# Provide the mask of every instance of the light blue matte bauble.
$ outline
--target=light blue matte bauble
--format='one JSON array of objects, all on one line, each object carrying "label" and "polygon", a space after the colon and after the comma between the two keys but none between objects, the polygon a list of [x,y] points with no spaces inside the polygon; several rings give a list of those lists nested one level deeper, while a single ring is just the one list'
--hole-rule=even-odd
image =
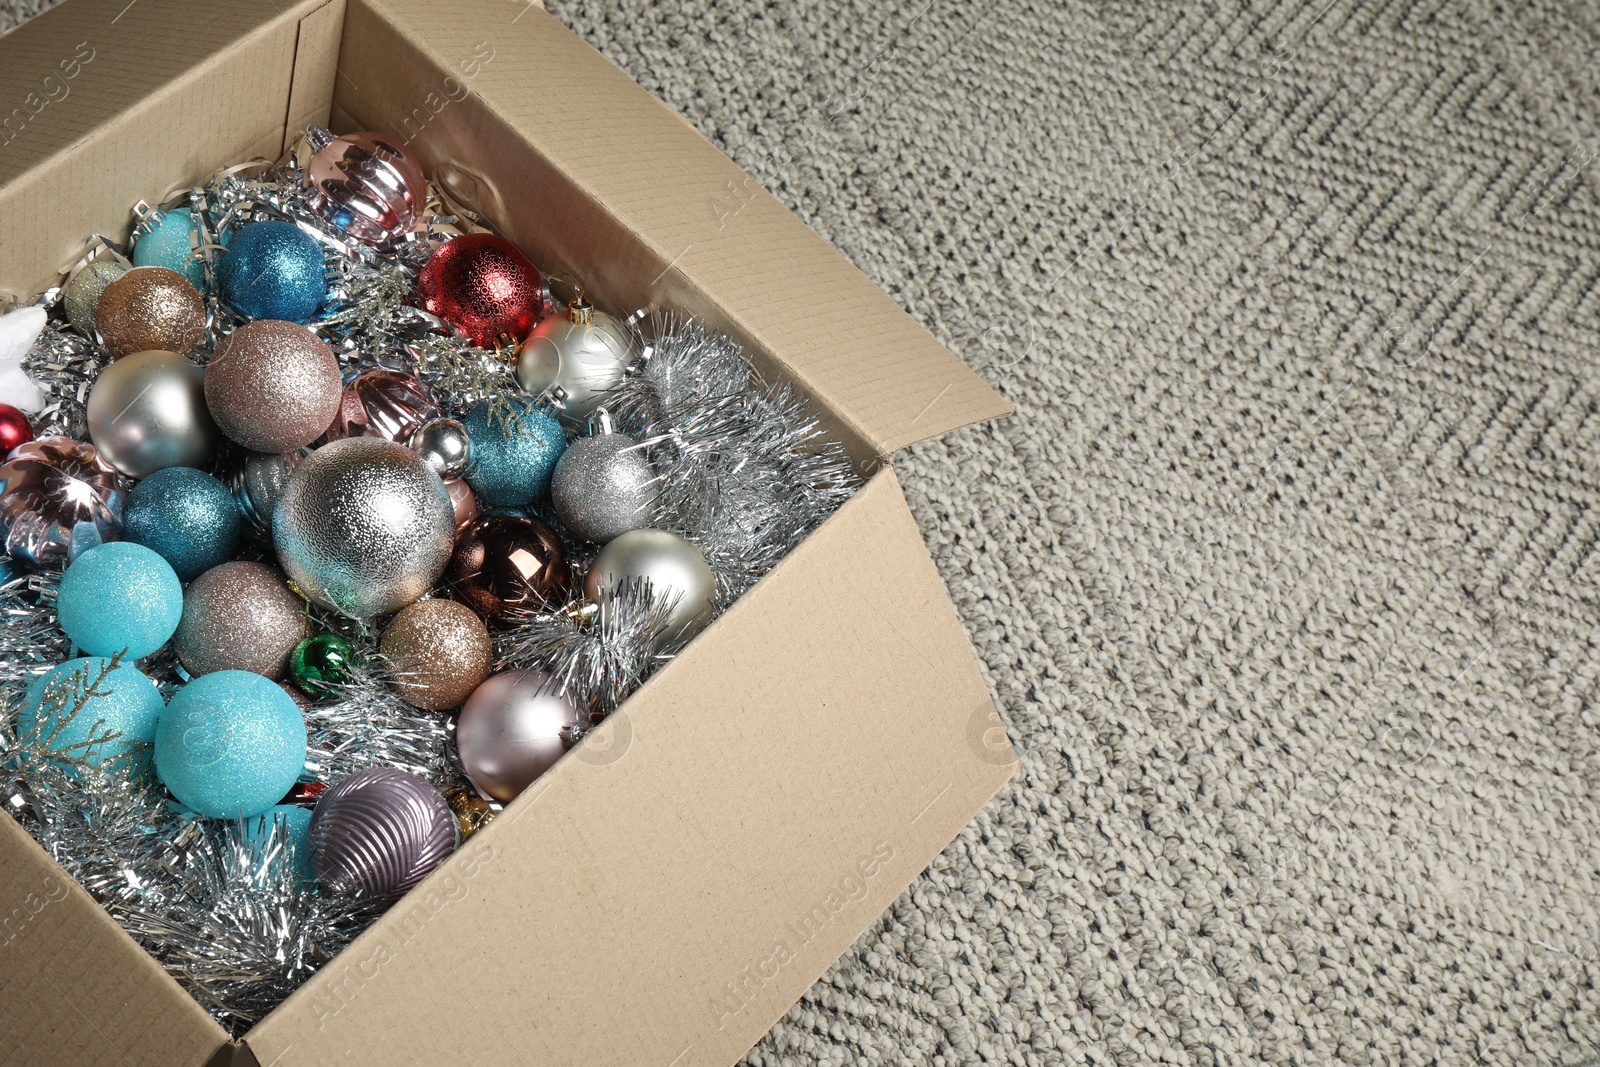
[{"label": "light blue matte bauble", "polygon": [[[154,682],[132,666],[120,666],[100,677],[111,661],[97,656],[67,660],[29,684],[16,725],[21,738],[33,737],[53,750],[99,767],[105,760],[128,757],[127,768],[134,773],[149,767],[149,745],[154,742],[164,701]],[[48,709],[42,708],[48,692],[53,701]],[[115,739],[93,741],[113,733],[121,735]],[[81,698],[83,705],[74,715],[73,711]]]},{"label": "light blue matte bauble", "polygon": [[314,239],[293,224],[276,220],[249,223],[232,232],[217,260],[218,281],[224,298],[238,310],[252,319],[273,319],[305,324],[321,305],[326,295],[322,249]]},{"label": "light blue matte bauble", "polygon": [[[286,828],[287,843],[294,849],[294,862],[301,881],[310,881],[312,874],[309,829],[312,818],[312,809],[294,805],[276,805],[262,814],[243,820],[243,842],[258,862],[266,862],[268,857],[269,834],[276,824]],[[274,855],[272,862],[282,862],[282,855]]]},{"label": "light blue matte bauble", "polygon": [[204,265],[199,258],[190,258],[194,247],[191,243],[191,234],[199,234],[192,210],[184,207],[177,207],[163,212],[151,230],[139,237],[133,249],[132,260],[136,267],[151,266],[165,267],[181,273],[201,292],[205,292]]},{"label": "light blue matte bauble", "polygon": [[276,804],[296,782],[305,764],[308,739],[301,711],[290,696],[273,681],[246,671],[225,670],[203,675],[179,690],[162,715],[155,739],[155,760],[158,777],[181,803],[200,814],[218,818],[245,818],[263,813]]},{"label": "light blue matte bauble", "polygon": [[153,473],[130,490],[124,508],[124,538],[158,552],[172,567],[182,581],[187,582],[207,570],[231,559],[239,542],[242,521],[236,501],[223,483],[207,473],[188,467],[169,467]]},{"label": "light blue matte bauble", "polygon": [[69,565],[60,582],[57,605],[60,626],[76,646],[92,656],[110,656],[122,652],[129,661],[142,658],[158,650],[174,634],[182,613],[182,586],[172,566],[154,550],[132,542],[111,542],[86,550]]},{"label": "light blue matte bauble", "polygon": [[466,481],[482,503],[492,506],[523,506],[546,494],[554,467],[566,448],[566,437],[558,421],[532,402],[509,398],[510,412],[491,417],[488,402],[480,402],[470,409],[462,419],[469,438],[471,459],[465,474]]}]

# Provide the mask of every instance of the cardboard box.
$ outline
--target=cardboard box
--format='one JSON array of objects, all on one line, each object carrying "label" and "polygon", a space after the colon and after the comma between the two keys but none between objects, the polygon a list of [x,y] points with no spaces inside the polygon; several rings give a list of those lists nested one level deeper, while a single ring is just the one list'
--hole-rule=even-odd
[{"label": "cardboard box", "polygon": [[408,141],[432,172],[547,267],[583,278],[602,307],[676,306],[699,311],[746,343],[766,371],[789,376],[824,410],[869,480],[844,508],[503,815],[237,1044],[8,818],[0,825],[0,1062],[31,1067],[369,1064],[528,1063],[685,1067],[735,1062],[920,872],[1013,772],[1015,761],[969,647],[887,460],[900,447],[1010,409],[879,290],[673,113],[536,6],[512,2],[70,0],[0,40],[0,290],[27,295],[55,282],[89,233],[123,234],[131,201],[203,179],[216,165],[280,153],[308,122],[389,131]]}]

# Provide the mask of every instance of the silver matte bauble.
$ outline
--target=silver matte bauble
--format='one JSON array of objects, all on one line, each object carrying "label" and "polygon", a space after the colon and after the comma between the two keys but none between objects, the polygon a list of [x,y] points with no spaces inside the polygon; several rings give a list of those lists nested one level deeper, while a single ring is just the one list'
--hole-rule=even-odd
[{"label": "silver matte bauble", "polygon": [[463,768],[476,787],[490,798],[509,803],[559,759],[575,741],[574,729],[580,725],[580,712],[566,693],[544,672],[531,670],[508,672],[490,676],[467,698],[456,725],[456,748]]},{"label": "silver matte bauble", "polygon": [[660,604],[670,605],[666,634],[684,643],[705,628],[714,617],[715,581],[713,573],[700,549],[677,535],[657,529],[642,529],[625,533],[605,545],[595,558],[585,578],[585,594],[605,611],[602,594],[627,579],[641,579],[650,581],[652,597]]},{"label": "silver matte bauble", "polygon": [[418,429],[410,442],[410,446],[428,467],[443,479],[459,478],[466,470],[470,460],[470,443],[466,427],[458,419],[440,418],[428,422]]},{"label": "silver matte bauble", "polygon": [[138,479],[172,466],[203,467],[210,459],[221,437],[205,405],[203,369],[179,354],[163,351],[142,351],[122,357],[102,370],[89,391],[87,418],[90,438],[101,456],[122,473]]},{"label": "silver matte bauble", "polygon": [[558,387],[552,394],[565,423],[578,427],[623,381],[634,350],[629,332],[618,321],[581,300],[572,301],[566,314],[554,314],[541,321],[524,340],[516,365],[516,377],[523,390],[537,395]]},{"label": "silver matte bauble", "polygon": [[224,480],[234,497],[244,521],[244,531],[252,541],[262,545],[272,545],[271,523],[273,511],[284,490],[293,471],[309,452],[308,448],[283,454],[244,452],[235,459],[225,472]]},{"label": "silver matte bauble", "polygon": [[454,510],[444,483],[406,447],[374,436],[333,441],[311,453],[294,471],[273,515],[273,533],[280,564],[305,596],[317,603],[350,616],[364,618],[393,612],[423,596],[439,577],[451,555],[455,529]]},{"label": "silver matte bauble", "polygon": [[649,527],[654,522],[659,488],[655,473],[642,448],[633,438],[619,433],[604,433],[572,441],[558,462],[551,481],[552,504],[564,524],[576,535],[595,544],[604,544],[629,531]]}]

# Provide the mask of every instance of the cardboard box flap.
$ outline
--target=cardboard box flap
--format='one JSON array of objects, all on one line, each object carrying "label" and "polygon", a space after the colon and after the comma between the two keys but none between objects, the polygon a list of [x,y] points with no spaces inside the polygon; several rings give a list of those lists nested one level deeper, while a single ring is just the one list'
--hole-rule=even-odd
[{"label": "cardboard box flap", "polygon": [[3,1063],[23,1065],[125,1065],[129,1067],[202,1067],[228,1039],[221,1027],[169,976],[6,814],[0,814],[0,1034],[4,1035]]},{"label": "cardboard box flap", "polygon": [[[880,456],[956,427],[1007,413],[1013,409],[849,262],[671,110],[542,10],[487,0],[440,5],[421,0],[352,0],[334,102],[335,114],[399,137],[419,152],[429,170],[482,210],[508,225],[507,235],[528,247],[541,263],[571,270],[604,299],[636,305],[733,308],[718,324],[771,356],[779,369],[828,407]],[[418,89],[418,69],[432,69],[431,91]],[[523,158],[522,141],[538,158]]]},{"label": "cardboard box flap", "polygon": [[407,1065],[506,1063],[687,1067],[734,1062],[893,901],[1012,773],[1015,761],[962,631],[891,471],[886,470],[610,719],[426,881],[245,1037],[260,1064],[321,1067],[358,1048],[362,1062]]}]

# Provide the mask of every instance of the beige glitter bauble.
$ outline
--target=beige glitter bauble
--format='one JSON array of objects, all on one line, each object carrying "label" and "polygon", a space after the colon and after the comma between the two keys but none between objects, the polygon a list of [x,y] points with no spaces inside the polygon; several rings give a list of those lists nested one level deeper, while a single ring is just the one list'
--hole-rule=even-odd
[{"label": "beige glitter bauble", "polygon": [[168,268],[149,266],[129,270],[108,283],[98,299],[95,323],[105,347],[116,358],[137,352],[156,350],[185,354],[192,352],[204,337],[206,317],[204,304],[193,284],[181,274]]},{"label": "beige glitter bauble", "polygon": [[264,319],[241,326],[220,343],[206,372],[205,393],[213,418],[226,436],[254,452],[286,454],[312,443],[326,431],[338,410],[343,389],[338,363],[331,349],[304,325]]},{"label": "beige glitter bauble", "polygon": [[176,651],[185,668],[195,676],[222,670],[244,670],[277,680],[284,675],[293,648],[310,633],[305,602],[295,595],[278,569],[260,562],[238,561],[219,565],[198,576],[185,590],[183,611],[174,641]]},{"label": "beige glitter bauble", "polygon": [[433,599],[415,602],[397,614],[382,635],[380,650],[392,670],[391,685],[404,700],[422,710],[441,711],[459,706],[488,677],[492,662],[492,644],[485,624],[473,610],[453,600]]}]

